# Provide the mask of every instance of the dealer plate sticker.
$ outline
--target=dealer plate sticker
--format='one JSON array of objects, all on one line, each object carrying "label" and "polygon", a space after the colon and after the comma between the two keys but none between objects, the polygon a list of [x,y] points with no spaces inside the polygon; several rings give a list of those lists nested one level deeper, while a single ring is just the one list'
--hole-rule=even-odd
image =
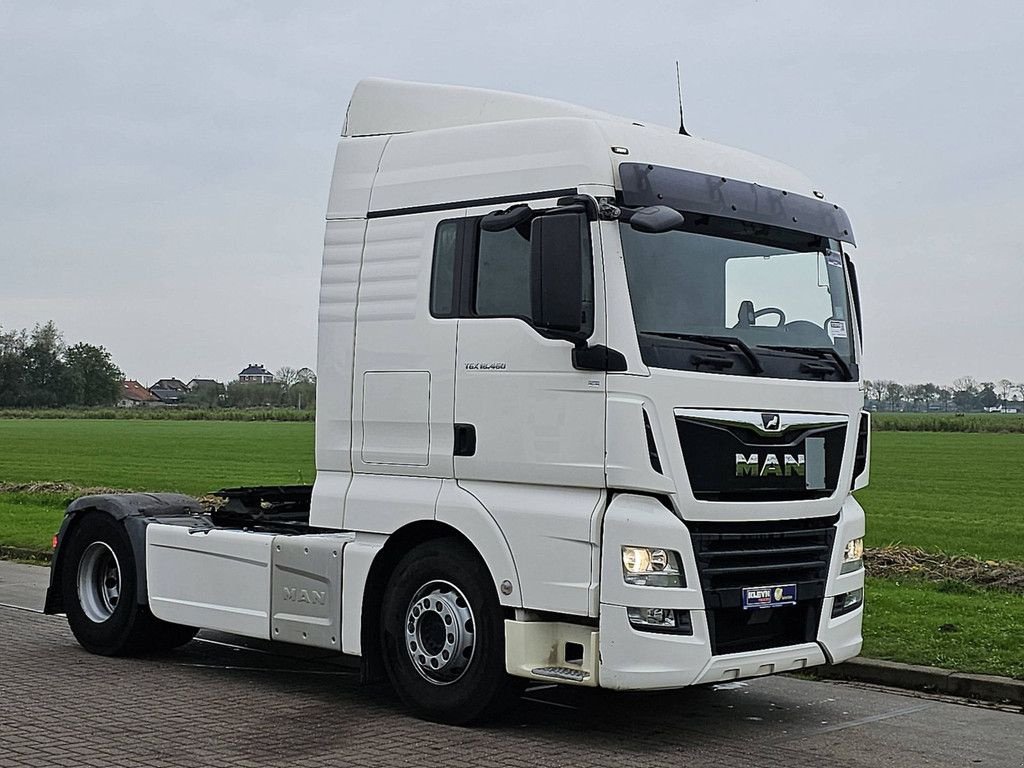
[{"label": "dealer plate sticker", "polygon": [[743,609],[750,609],[771,608],[796,604],[797,588],[795,584],[782,585],[743,588]]}]

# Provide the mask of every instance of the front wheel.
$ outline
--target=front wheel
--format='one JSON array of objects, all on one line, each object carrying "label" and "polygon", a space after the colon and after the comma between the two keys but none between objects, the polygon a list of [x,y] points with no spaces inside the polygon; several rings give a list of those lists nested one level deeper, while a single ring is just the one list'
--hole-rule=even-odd
[{"label": "front wheel", "polygon": [[128,655],[172,649],[188,642],[197,633],[195,628],[168,623],[155,618],[146,606],[138,603],[137,569],[131,543],[123,525],[103,513],[89,513],[71,531],[62,565],[62,588],[69,625],[78,643],[92,653],[109,656]]},{"label": "front wheel", "polygon": [[516,686],[505,670],[504,625],[500,604],[489,572],[476,553],[458,539],[442,539],[424,543],[409,551],[396,566],[388,584],[382,608],[381,627],[384,661],[392,685],[405,703],[426,718],[452,724],[466,724],[496,715],[515,700]]}]

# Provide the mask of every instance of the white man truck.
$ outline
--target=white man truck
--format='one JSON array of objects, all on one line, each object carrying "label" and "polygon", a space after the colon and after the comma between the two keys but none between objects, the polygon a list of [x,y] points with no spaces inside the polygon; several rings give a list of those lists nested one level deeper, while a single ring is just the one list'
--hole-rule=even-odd
[{"label": "white man truck", "polygon": [[228,488],[214,511],[181,494],[84,496],[70,504],[58,538],[45,610],[66,613],[73,633],[86,650],[111,656],[181,646],[200,628],[354,654],[369,677],[386,675],[405,702],[425,717],[464,724],[497,712],[523,680],[632,690],[677,688],[790,671],[846,660],[861,650],[864,513],[851,494],[868,481],[869,421],[863,407],[859,303],[848,216],[800,174],[773,161],[666,129],[555,101],[467,88],[366,79],[355,88],[338,146],[328,205],[320,296],[314,486]]}]

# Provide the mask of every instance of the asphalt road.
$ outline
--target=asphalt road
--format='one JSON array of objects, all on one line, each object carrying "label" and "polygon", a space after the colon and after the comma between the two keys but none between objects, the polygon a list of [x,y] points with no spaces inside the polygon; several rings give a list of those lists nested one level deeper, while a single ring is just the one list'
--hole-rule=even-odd
[{"label": "asphalt road", "polygon": [[888,689],[779,677],[659,694],[621,694],[544,686],[529,691],[516,709],[500,722],[472,730],[422,722],[407,715],[386,686],[360,686],[357,675],[339,658],[270,652],[268,645],[207,633],[175,653],[141,659],[107,659],[86,654],[75,643],[63,619],[39,614],[47,570],[0,562],[0,766],[340,766],[605,766],[640,767],[784,766],[788,768],[847,766],[991,766],[1024,767],[1024,718],[1022,714]]}]

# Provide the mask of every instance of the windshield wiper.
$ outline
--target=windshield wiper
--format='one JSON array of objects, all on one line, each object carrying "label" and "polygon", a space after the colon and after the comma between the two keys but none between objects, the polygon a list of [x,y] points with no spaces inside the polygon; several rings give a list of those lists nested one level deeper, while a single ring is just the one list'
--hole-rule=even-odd
[{"label": "windshield wiper", "polygon": [[759,376],[764,370],[755,353],[743,340],[733,336],[728,336],[649,331],[641,331],[642,334],[680,340],[693,341],[720,348],[727,349],[736,348],[747,360],[753,373]]},{"label": "windshield wiper", "polygon": [[835,349],[822,347],[788,346],[786,345],[757,345],[760,347],[767,349],[792,352],[812,356],[821,359],[826,359],[835,364],[837,368],[841,371],[847,380],[852,381],[854,377],[850,368],[846,361]]}]

